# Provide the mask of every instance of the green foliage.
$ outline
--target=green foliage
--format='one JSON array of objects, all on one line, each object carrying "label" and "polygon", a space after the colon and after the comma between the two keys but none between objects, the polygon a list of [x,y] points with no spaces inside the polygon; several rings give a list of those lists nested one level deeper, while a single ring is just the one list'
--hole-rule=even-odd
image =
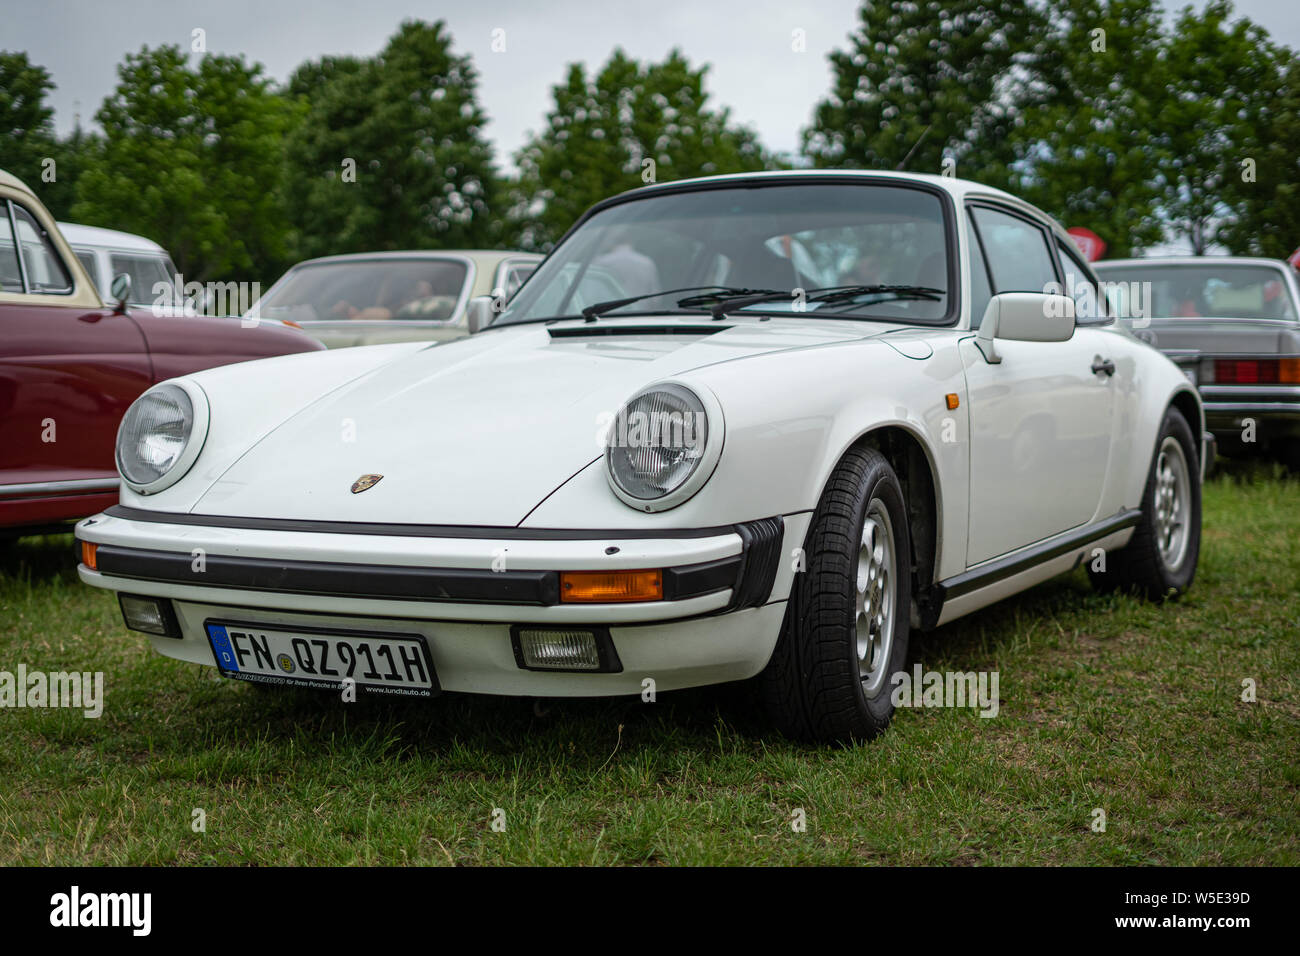
[{"label": "green foliage", "polygon": [[57,218],[67,218],[73,201],[76,180],[83,166],[83,159],[94,151],[97,141],[78,130],[68,140],[58,140],[52,120],[53,111],[45,102],[47,96],[55,87],[47,70],[31,62],[23,52],[0,52],[0,168],[16,176],[38,193],[49,210]]},{"label": "green foliage", "polygon": [[292,115],[288,102],[271,88],[259,65],[248,65],[242,58],[207,54],[194,67],[177,46],[165,46],[128,56],[119,70],[119,84],[96,115],[104,131],[104,146],[79,180],[73,215],[78,221],[142,234],[166,246],[186,280],[268,279],[284,264],[286,227],[281,190],[281,145]]},{"label": "green foliage", "polygon": [[946,158],[956,175],[996,184],[1007,182],[1012,155],[1008,138],[1016,125],[1023,78],[1039,62],[1044,25],[1041,11],[1023,0],[928,0],[907,4],[878,0],[864,0],[849,49],[832,52],[833,87],[828,98],[817,105],[813,126],[805,132],[804,150],[817,166],[891,170],[905,166],[909,171],[940,173]]},{"label": "green foliage", "polygon": [[477,74],[468,57],[454,54],[444,23],[404,22],[380,55],[372,59],[328,58],[303,65],[290,80],[288,90],[303,108],[287,144],[287,192],[298,257],[376,250],[493,246],[499,244],[503,226],[493,215],[499,186],[491,148],[482,131],[487,119],[477,100]]},{"label": "green foliage", "polygon": [[[140,233],[165,244],[189,279],[270,278],[299,257],[374,249],[496,247],[548,248],[594,202],[646,182],[774,167],[754,133],[708,102],[706,72],[675,50],[661,63],[640,63],[617,49],[597,71],[573,63],[555,87],[545,126],[515,155],[520,175],[509,183],[496,170],[470,57],[456,54],[445,24],[410,21],[374,57],[328,56],[303,64],[278,92],[255,63],[210,55],[194,61],[172,46],[132,55],[119,67],[119,85],[96,115],[105,134],[56,137],[47,101],[52,77],[23,53],[0,53],[0,166],[31,184],[55,215]],[[1222,243],[1231,252],[1285,256],[1300,243],[1300,64],[1225,0],[1183,10],[1170,23],[1157,0],[864,0],[847,48],[831,53],[832,87],[804,134],[805,159],[816,166],[949,172],[1019,193],[1066,224],[1091,228],[1106,240],[1114,257],[1140,251],[1166,239],[1187,239],[1198,252]]]},{"label": "green foliage", "polygon": [[[1259,26],[1236,16],[1228,0],[1214,0],[1201,12],[1189,7],[1168,27],[1158,0],[964,0],[958,3],[864,1],[849,49],[831,53],[834,81],[830,96],[818,105],[813,126],[805,133],[805,152],[817,166],[912,170],[938,172],[947,158],[959,176],[1012,190],[1066,223],[1093,229],[1107,241],[1112,256],[1123,256],[1168,239],[1185,239],[1200,253],[1218,240],[1233,250],[1286,254],[1300,241],[1300,188],[1297,184],[1297,72]],[[1256,158],[1258,182],[1243,181],[1242,160]]]},{"label": "green foliage", "polygon": [[0,167],[21,179],[34,190],[41,177],[42,160],[50,155],[54,139],[53,110],[45,104],[45,96],[55,87],[46,68],[31,63],[25,53],[0,51]]},{"label": "green foliage", "polygon": [[1162,239],[1163,229],[1157,215],[1163,145],[1158,114],[1167,90],[1162,13],[1156,0],[1048,0],[1050,29],[1044,55],[1035,74],[1036,90],[1013,140],[1019,162],[1012,189],[1068,225],[1090,228],[1107,241],[1110,255],[1119,258]]},{"label": "green foliage", "polygon": [[590,206],[605,197],[652,182],[768,168],[774,161],[763,152],[754,133],[732,123],[728,109],[710,109],[704,86],[707,67],[693,69],[679,51],[673,50],[662,63],[641,64],[618,49],[596,75],[589,77],[581,64],[571,64],[564,82],[552,88],[554,108],[549,112],[545,129],[529,141],[516,157],[521,172],[512,217],[518,222],[518,243],[529,248],[547,248]]},{"label": "green foliage", "polygon": [[1227,158],[1223,198],[1231,212],[1217,230],[1215,238],[1234,254],[1287,258],[1300,244],[1300,58],[1287,49],[1272,48],[1273,66],[1250,96],[1237,128],[1236,149]]},{"label": "green foliage", "polygon": [[1172,234],[1188,239],[1197,255],[1203,253],[1213,240],[1216,222],[1231,214],[1225,203],[1230,182],[1240,179],[1240,161],[1257,152],[1259,145],[1255,124],[1259,119],[1261,96],[1278,87],[1278,61],[1264,30],[1244,18],[1231,23],[1232,7],[1226,0],[1212,0],[1201,14],[1191,7],[1184,9],[1173,26],[1166,51],[1169,82],[1159,115],[1164,152],[1161,168],[1164,184],[1161,203]]}]

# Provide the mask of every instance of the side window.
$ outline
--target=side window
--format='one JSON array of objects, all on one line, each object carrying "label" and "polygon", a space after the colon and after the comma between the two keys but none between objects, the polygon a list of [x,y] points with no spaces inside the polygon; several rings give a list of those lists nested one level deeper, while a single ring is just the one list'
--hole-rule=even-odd
[{"label": "side window", "polygon": [[[140,256],[112,253],[110,259],[112,276],[127,272],[131,279],[131,287],[130,304],[139,305],[152,303],[159,298],[171,295],[173,278],[167,271],[165,260],[154,256]],[[166,288],[155,291],[155,286],[162,284]]]},{"label": "side window", "polygon": [[1042,229],[1031,222],[1014,215],[984,207],[973,207],[971,211],[987,256],[995,293],[1012,292],[1044,292],[1050,283],[1057,283],[1057,277],[1052,255]]},{"label": "side window", "polygon": [[1057,239],[1056,244],[1061,270],[1065,278],[1064,292],[1074,298],[1076,309],[1076,321],[1085,324],[1102,324],[1108,322],[1110,317],[1104,297],[1099,294],[1098,284],[1090,270],[1073,250]]},{"label": "side window", "polygon": [[503,292],[507,300],[512,297],[525,280],[537,268],[534,262],[508,264],[505,272]]},{"label": "side window", "polygon": [[9,216],[9,202],[0,198],[0,291],[22,293],[24,290],[16,246]]},{"label": "side window", "polygon": [[14,223],[17,230],[18,243],[26,273],[28,292],[43,294],[70,294],[73,290],[72,280],[48,235],[29,211],[13,202]]},{"label": "side window", "polygon": [[971,293],[971,329],[978,329],[992,295],[987,266],[978,232],[972,219],[968,222],[970,239]]},{"label": "side window", "polygon": [[95,254],[91,251],[79,251],[73,250],[76,256],[95,285],[99,286],[100,284]]}]

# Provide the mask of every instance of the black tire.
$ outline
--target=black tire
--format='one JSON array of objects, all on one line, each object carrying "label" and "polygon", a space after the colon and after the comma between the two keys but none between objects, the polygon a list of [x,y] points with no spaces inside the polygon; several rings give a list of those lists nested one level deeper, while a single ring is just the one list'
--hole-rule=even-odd
[{"label": "black tire", "polygon": [[[1167,410],[1158,436],[1141,503],[1141,518],[1129,542],[1123,549],[1106,555],[1104,570],[1094,570],[1092,561],[1087,568],[1093,587],[1104,593],[1115,590],[1136,593],[1154,602],[1179,597],[1191,586],[1197,566],[1201,533],[1201,486],[1196,441],[1186,420],[1178,410],[1172,407]],[[1187,470],[1189,510],[1185,519],[1187,539],[1179,557],[1170,564],[1162,552],[1156,502],[1159,465],[1168,439],[1175,441],[1182,450]]]},{"label": "black tire", "polygon": [[[890,463],[875,448],[859,447],[849,451],[835,469],[814,514],[805,543],[805,570],[796,575],[777,646],[760,679],[765,708],[782,733],[797,740],[845,743],[871,739],[887,727],[893,714],[891,675],[903,669],[907,657],[911,598],[911,556],[907,509],[901,485]],[[885,577],[886,587],[878,592],[883,599],[892,592],[892,641],[881,641],[874,653],[881,663],[870,670],[873,677],[884,667],[883,677],[863,678],[859,670],[858,585],[860,555],[868,512],[882,543],[886,536],[881,517],[887,516],[888,535],[893,545],[893,568]],[[876,685],[869,695],[866,690],[868,680]]]}]

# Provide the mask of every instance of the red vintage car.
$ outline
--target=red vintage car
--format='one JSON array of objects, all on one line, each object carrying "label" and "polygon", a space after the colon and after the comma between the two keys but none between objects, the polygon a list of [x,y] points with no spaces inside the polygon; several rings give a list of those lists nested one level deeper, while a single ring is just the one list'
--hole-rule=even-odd
[{"label": "red vintage car", "polygon": [[0,169],[0,539],[43,531],[100,511],[118,501],[118,478],[113,455],[118,424],[128,407],[142,392],[159,381],[214,366],[323,348],[307,334],[277,322],[243,323],[238,319],[194,318],[107,306],[42,204],[22,182]]}]

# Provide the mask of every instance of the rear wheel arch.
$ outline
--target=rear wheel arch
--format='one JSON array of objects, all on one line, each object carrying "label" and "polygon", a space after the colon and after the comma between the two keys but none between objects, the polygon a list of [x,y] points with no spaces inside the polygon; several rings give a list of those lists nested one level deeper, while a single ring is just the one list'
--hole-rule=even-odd
[{"label": "rear wheel arch", "polygon": [[1202,460],[1205,453],[1204,438],[1202,428],[1202,415],[1199,401],[1194,392],[1188,389],[1178,389],[1170,399],[1169,406],[1180,412],[1190,428],[1195,442],[1196,448],[1197,463],[1204,469],[1205,464]]}]

